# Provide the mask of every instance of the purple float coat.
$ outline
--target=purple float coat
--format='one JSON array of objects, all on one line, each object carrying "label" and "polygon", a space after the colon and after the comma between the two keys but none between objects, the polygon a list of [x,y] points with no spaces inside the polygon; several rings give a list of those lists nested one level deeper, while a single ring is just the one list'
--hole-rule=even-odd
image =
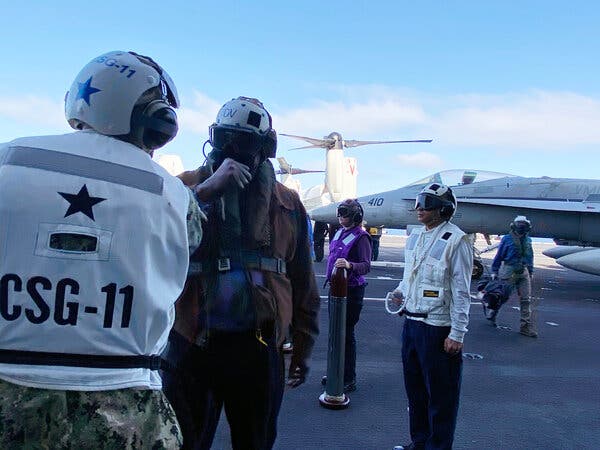
[{"label": "purple float coat", "polygon": [[363,276],[370,271],[371,259],[371,248],[370,237],[366,231],[359,225],[349,229],[340,229],[341,233],[338,231],[330,243],[327,270],[327,280],[329,280],[334,266],[335,261],[339,258],[344,258],[352,264],[352,268],[349,272],[348,286],[360,286],[366,284],[365,280]]}]

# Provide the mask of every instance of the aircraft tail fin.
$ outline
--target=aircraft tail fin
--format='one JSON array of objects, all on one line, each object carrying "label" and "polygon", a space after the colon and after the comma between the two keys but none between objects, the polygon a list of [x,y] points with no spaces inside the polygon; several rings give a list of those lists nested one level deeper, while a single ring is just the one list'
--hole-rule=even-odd
[{"label": "aircraft tail fin", "polygon": [[279,172],[282,174],[290,174],[291,172],[292,167],[291,166],[284,157],[277,157],[277,160],[280,168]]},{"label": "aircraft tail fin", "polygon": [[357,159],[353,157],[343,157],[329,164],[328,164],[326,176],[325,189],[329,194],[332,202],[338,202],[348,198],[356,198],[357,190]]}]

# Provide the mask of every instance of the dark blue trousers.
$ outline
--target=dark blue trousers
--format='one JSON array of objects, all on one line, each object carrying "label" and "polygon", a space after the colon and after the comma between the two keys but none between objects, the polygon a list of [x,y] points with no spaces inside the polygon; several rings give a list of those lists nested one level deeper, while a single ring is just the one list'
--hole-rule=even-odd
[{"label": "dark blue trousers", "polygon": [[363,305],[363,301],[366,285],[360,286],[349,286],[347,294],[346,317],[345,348],[344,384],[356,381],[356,345],[355,327],[359,320]]},{"label": "dark blue trousers", "polygon": [[344,376],[344,385],[356,381],[356,348],[357,346],[355,332],[355,327],[359,320],[363,305],[363,301],[366,284],[361,286],[348,286],[346,306],[345,337]]},{"label": "dark blue trousers", "polygon": [[183,448],[189,450],[209,450],[211,446],[223,407],[231,430],[232,446],[234,450],[268,450],[272,448],[276,437],[277,419],[283,397],[284,383],[283,357],[274,344],[273,339],[268,340],[269,346],[260,343],[252,333],[230,333],[211,335],[206,347],[201,348],[187,342],[183,337],[172,330],[166,356],[168,360],[179,364],[181,372],[163,372],[163,390],[175,410],[184,438]]},{"label": "dark blue trousers", "polygon": [[450,355],[444,351],[444,342],[450,331],[450,327],[437,327],[406,318],[404,325],[402,339],[402,355],[405,386],[409,404],[410,432],[412,441],[417,447],[429,450],[438,449],[451,449],[456,425],[462,374],[462,351],[455,355]]}]

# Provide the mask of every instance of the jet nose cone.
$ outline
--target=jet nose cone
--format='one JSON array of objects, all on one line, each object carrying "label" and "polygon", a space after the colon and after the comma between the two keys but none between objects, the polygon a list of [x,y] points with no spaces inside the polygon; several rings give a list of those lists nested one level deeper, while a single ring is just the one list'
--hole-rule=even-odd
[{"label": "jet nose cone", "polygon": [[329,205],[313,209],[314,210],[309,211],[309,215],[312,220],[322,222],[330,222],[336,218],[336,213],[337,213],[335,204]]}]

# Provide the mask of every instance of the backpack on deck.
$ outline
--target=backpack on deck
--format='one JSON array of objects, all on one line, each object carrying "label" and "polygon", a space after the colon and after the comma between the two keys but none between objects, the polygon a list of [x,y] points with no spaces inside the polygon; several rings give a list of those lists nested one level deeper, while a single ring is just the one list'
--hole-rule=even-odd
[{"label": "backpack on deck", "polygon": [[508,284],[498,279],[493,280],[482,280],[478,286],[478,291],[483,293],[482,303],[483,302],[487,303],[487,308],[498,311],[502,305],[508,301],[511,291],[511,286]]}]

